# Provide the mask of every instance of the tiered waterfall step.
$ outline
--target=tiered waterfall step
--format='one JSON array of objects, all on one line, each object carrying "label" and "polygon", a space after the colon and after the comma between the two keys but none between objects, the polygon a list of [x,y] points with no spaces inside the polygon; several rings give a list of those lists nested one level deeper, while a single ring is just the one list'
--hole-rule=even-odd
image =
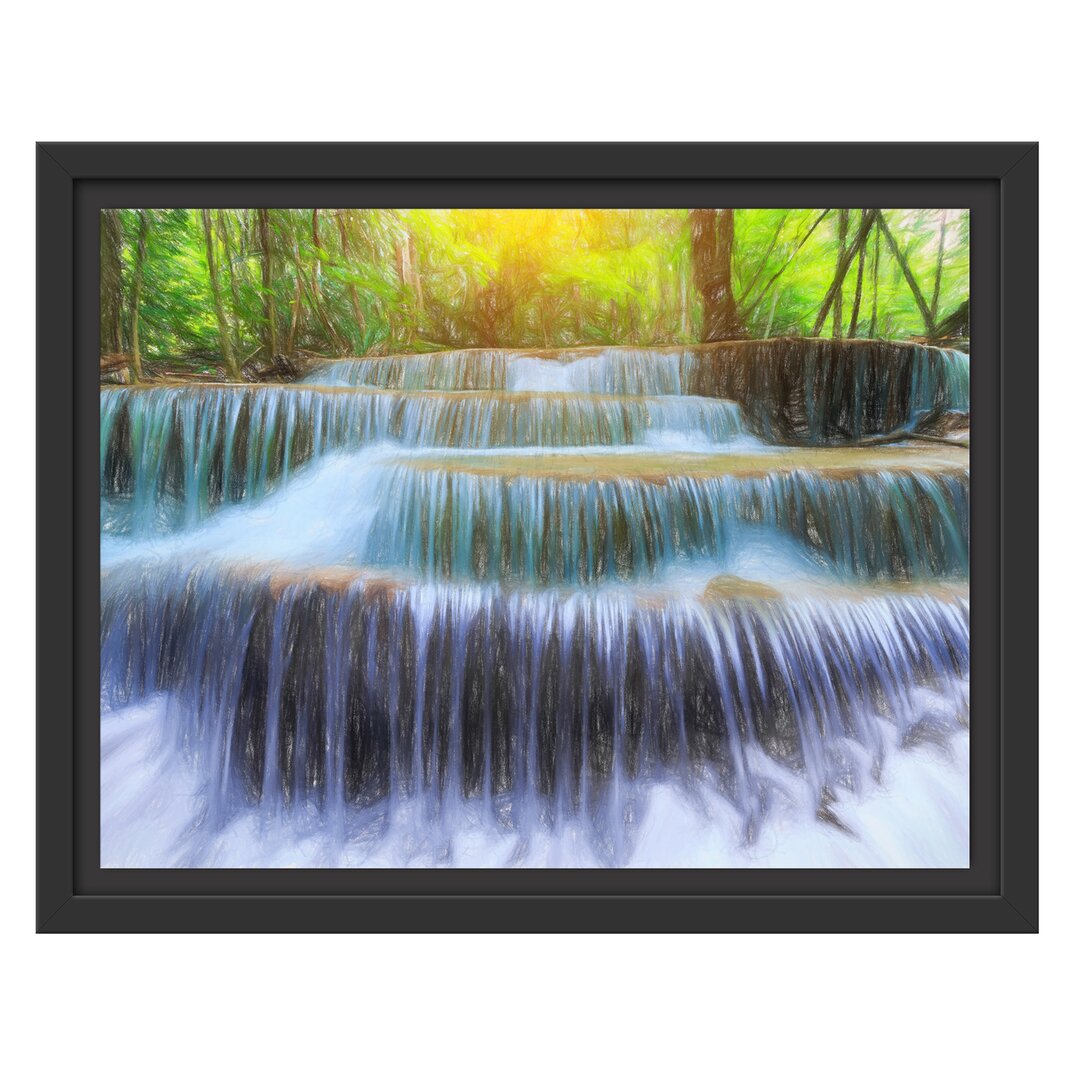
[{"label": "tiered waterfall step", "polygon": [[916,426],[928,417],[951,411],[969,411],[969,358],[965,353],[908,342],[781,338],[661,347],[614,346],[552,350],[470,350],[337,361],[317,366],[304,380],[313,384],[361,385],[402,389],[535,390],[594,391],[623,395],[703,395],[730,399],[741,404],[754,430],[771,441],[798,444],[847,441]]},{"label": "tiered waterfall step", "polygon": [[390,460],[373,470],[372,502],[376,509],[364,549],[364,561],[378,565],[404,567],[436,577],[565,585],[652,576],[673,563],[697,557],[722,557],[737,525],[766,524],[806,545],[822,567],[864,577],[909,579],[966,574],[968,559],[968,457],[964,449],[946,446],[930,448],[897,447],[868,449],[841,448],[745,453],[657,453],[646,451],[551,453],[421,453]]},{"label": "tiered waterfall step", "polygon": [[220,504],[258,497],[279,486],[299,467],[326,454],[387,441],[409,446],[480,448],[545,446],[568,447],[640,445],[678,439],[718,445],[746,435],[739,407],[730,401],[699,397],[623,397],[593,393],[445,391],[263,385],[193,385],[187,384],[101,390],[101,491],[104,496],[131,495],[145,517],[162,498],[184,503],[188,522],[203,516]]},{"label": "tiered waterfall step", "polygon": [[[751,821],[767,802],[772,762],[787,766],[817,794],[872,781],[882,757],[882,717],[915,742],[965,721],[968,660],[968,593],[962,585],[777,589],[726,577],[694,595],[652,590],[613,589],[574,593],[402,582],[340,566],[293,573],[276,566],[210,564],[196,568],[177,563],[146,572],[141,565],[115,568],[102,581],[101,660],[103,695],[116,702],[164,690],[173,696],[177,740],[206,772],[218,811],[250,801],[373,804],[389,796],[420,794],[434,803],[478,797],[516,817],[591,804],[627,780],[706,772]],[[937,711],[929,714],[919,696],[936,693]]]},{"label": "tiered waterfall step", "polygon": [[[164,691],[171,737],[206,779],[208,820],[221,825],[239,805],[384,806],[418,794],[448,829],[448,803],[478,799],[503,825],[561,818],[598,822],[613,852],[633,818],[631,791],[641,779],[702,780],[737,806],[750,834],[778,791],[806,790],[810,812],[828,819],[830,793],[876,781],[888,744],[940,740],[965,720],[968,664],[968,453],[951,446],[791,449],[912,429],[945,410],[967,411],[968,357],[912,343],[776,341],[659,349],[616,347],[545,353],[487,350],[333,362],[292,386],[158,386],[101,393],[103,531],[188,526],[166,540],[103,536],[101,691],[113,703]],[[729,576],[749,548],[768,582]],[[776,538],[797,551],[798,567],[768,565]],[[217,506],[271,494],[272,499],[201,522]],[[755,446],[750,431],[789,448]]]}]

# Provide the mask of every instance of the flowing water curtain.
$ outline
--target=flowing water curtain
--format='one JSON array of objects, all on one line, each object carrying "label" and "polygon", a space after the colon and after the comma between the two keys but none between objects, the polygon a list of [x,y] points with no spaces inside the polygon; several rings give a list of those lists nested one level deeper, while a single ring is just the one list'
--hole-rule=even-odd
[{"label": "flowing water curtain", "polygon": [[[695,413],[707,438],[719,440],[733,428],[729,406],[713,407],[711,422],[705,420],[706,405],[625,402],[605,404],[566,397],[560,404],[537,398],[522,408],[503,398],[432,402],[431,397],[399,402],[372,394],[364,398],[264,389],[257,391],[169,387],[142,391],[103,390],[101,401],[102,490],[107,494],[134,488],[141,515],[151,515],[155,498],[180,457],[194,488],[206,488],[219,453],[213,439],[222,441],[222,466],[247,463],[244,480],[215,480],[219,493],[186,493],[194,507],[228,498],[228,492],[258,493],[313,453],[392,437],[422,446],[439,435],[428,423],[441,415],[446,446],[527,445],[532,424],[535,444],[600,445],[640,442],[634,411],[658,431],[665,416],[683,411],[693,433]],[[472,353],[350,362],[310,376],[311,383],[365,385],[402,390],[479,390],[579,394],[673,393],[685,385],[740,401],[756,431],[768,437],[810,443],[915,428],[925,417],[968,407],[968,362],[964,354],[915,346],[846,345],[840,354],[834,346],[778,342],[731,347],[702,355],[611,351],[567,361],[541,360],[499,353]],[[597,416],[591,432],[572,420],[554,429],[553,418],[576,410],[576,419]],[[480,418],[487,407],[493,411],[493,435],[485,441]],[[510,432],[509,423],[530,409],[532,419]]]},{"label": "flowing water curtain", "polygon": [[[797,539],[818,555],[823,567],[864,578],[919,579],[966,575],[968,563],[968,479],[964,470],[938,472],[909,469],[834,476],[810,468],[752,475],[637,477],[631,474],[595,480],[517,474],[515,458],[497,459],[497,464],[450,458],[381,467],[374,497],[378,509],[363,558],[375,566],[402,567],[436,578],[501,581],[560,586],[619,580],[647,580],[674,563],[699,558],[720,560],[738,523],[764,523]],[[620,469],[619,459],[593,461],[596,470]]]},{"label": "flowing water curtain", "polygon": [[661,395],[682,393],[689,356],[683,352],[612,348],[585,355],[573,351],[546,358],[509,350],[478,350],[345,361],[318,366],[303,379],[307,383],[326,386],[363,386],[400,390],[581,392],[621,395]]},{"label": "flowing water curtain", "polygon": [[734,400],[743,406],[762,435],[807,443],[848,440],[914,426],[927,417],[941,411],[968,411],[969,364],[967,354],[915,344],[875,342],[819,342],[788,339],[763,342],[730,343],[678,350],[606,349],[586,355],[573,351],[542,358],[508,351],[476,351],[341,362],[317,367],[304,379],[308,384],[367,386],[384,389],[578,392],[623,395],[664,395],[701,394]]},{"label": "flowing water curtain", "polygon": [[[167,692],[167,737],[204,777],[207,819],[219,827],[256,806],[264,816],[302,822],[311,808],[342,838],[355,811],[391,820],[397,807],[420,803],[443,851],[467,817],[521,834],[578,821],[605,863],[626,864],[650,783],[673,781],[723,793],[751,842],[772,805],[797,795],[806,813],[843,828],[828,807],[835,793],[877,784],[891,746],[947,737],[966,712],[968,489],[966,456],[952,449],[916,459],[909,450],[818,451],[787,460],[772,446],[722,453],[730,437],[809,446],[907,437],[968,403],[968,361],[962,354],[917,343],[782,341],[648,348],[648,337],[677,295],[680,331],[690,337],[703,311],[685,317],[695,252],[689,240],[675,278],[648,272],[682,227],[655,244],[636,213],[578,212],[578,259],[555,266],[539,237],[559,238],[571,218],[549,211],[523,221],[536,243],[510,244],[501,212],[458,221],[432,212],[272,212],[201,217],[194,271],[216,308],[216,337],[271,363],[307,350],[331,358],[298,387],[143,387],[102,394],[102,490],[105,503],[128,501],[139,527],[187,529],[218,505],[283,492],[275,514],[262,515],[290,553],[276,570],[216,564],[194,543],[185,562],[146,561],[108,568],[102,590],[102,690],[107,703]],[[935,290],[920,285],[927,255],[917,223],[897,212],[774,216],[759,246],[745,246],[744,212],[716,217],[710,259],[742,326],[756,326],[764,309],[750,304],[765,283],[770,324],[789,327],[811,264],[825,271],[801,320],[832,314],[834,334],[857,333],[869,301],[873,329],[891,266],[931,333],[951,304],[950,221],[934,218]],[[721,569],[734,534],[745,525],[786,536],[818,569],[818,587],[735,582],[664,585],[671,568]],[[298,471],[333,450],[373,484],[344,502],[331,474],[321,512],[295,482]],[[134,311],[151,354],[162,330],[154,309],[163,233],[149,224]],[[484,349],[338,360],[352,346],[425,350],[438,341]],[[317,569],[298,534],[339,520],[356,535],[326,539]],[[267,551],[256,514],[244,519],[252,555]],[[941,732],[925,708],[924,691],[944,701]],[[708,451],[670,450],[669,438],[703,440]],[[376,459],[359,450],[390,439],[400,448]],[[583,353],[558,350],[567,340],[599,343]],[[355,527],[362,514],[373,518],[365,547]],[[464,274],[436,254],[461,251]],[[244,278],[260,284],[246,301]]]},{"label": "flowing water curtain", "polygon": [[[704,767],[753,825],[771,786],[763,757],[803,773],[812,791],[867,782],[879,772],[885,750],[874,716],[884,710],[905,730],[919,723],[913,695],[921,685],[960,695],[968,664],[967,605],[963,589],[772,597],[726,595],[710,601],[675,598],[643,607],[627,594],[508,593],[471,586],[393,588],[378,582],[313,579],[179,566],[157,575],[110,574],[103,585],[102,689],[113,700],[164,688],[179,696],[177,740],[209,771],[222,813],[250,801],[375,806],[389,799],[423,796],[436,822],[446,802],[480,800],[518,825],[588,813],[611,846],[624,842],[616,826],[635,780]],[[177,587],[188,599],[176,610]]]},{"label": "flowing water curtain", "polygon": [[657,438],[682,435],[718,446],[746,433],[736,404],[707,398],[650,399],[516,392],[494,396],[463,392],[394,392],[360,388],[346,392],[266,386],[242,388],[176,387],[102,390],[100,406],[101,492],[104,497],[129,496],[135,505],[133,527],[154,527],[160,523],[162,502],[172,500],[183,507],[174,524],[194,523],[222,504],[257,498],[284,485],[292,471],[331,452],[391,441],[407,446],[468,448],[603,446],[643,445]]}]

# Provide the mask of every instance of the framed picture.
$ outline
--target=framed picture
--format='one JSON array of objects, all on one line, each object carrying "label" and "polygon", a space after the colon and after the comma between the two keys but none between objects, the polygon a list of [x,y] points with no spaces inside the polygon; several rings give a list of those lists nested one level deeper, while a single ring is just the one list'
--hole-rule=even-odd
[{"label": "framed picture", "polygon": [[1037,444],[1037,148],[1034,144],[578,145],[45,144],[38,147],[38,289],[62,300],[38,309],[38,691],[38,929],[49,931],[437,931],[1033,931],[1037,925]]}]

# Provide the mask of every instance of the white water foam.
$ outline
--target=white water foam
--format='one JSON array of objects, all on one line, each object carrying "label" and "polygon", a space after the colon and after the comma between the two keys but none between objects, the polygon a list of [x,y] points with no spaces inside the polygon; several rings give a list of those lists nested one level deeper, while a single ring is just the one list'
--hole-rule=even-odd
[{"label": "white water foam", "polygon": [[[393,821],[350,811],[341,829],[330,828],[325,817],[307,808],[293,816],[271,818],[254,808],[236,815],[217,833],[199,827],[206,810],[203,779],[166,742],[168,700],[161,696],[101,715],[101,864],[105,867],[365,867],[420,866],[557,868],[609,865],[597,853],[584,826],[570,822],[557,832],[536,831],[527,839],[464,813],[438,830],[418,819],[409,800],[402,802]],[[806,800],[802,780],[773,763],[770,811],[753,841],[747,844],[739,812],[722,798],[699,787],[691,794],[674,783],[654,784],[642,791],[636,840],[623,865],[631,867],[790,868],[965,868],[969,863],[968,733],[956,727],[946,739],[901,747],[895,726],[881,721],[890,748],[880,783],[865,785],[860,793],[839,790],[829,809],[836,823],[823,822]],[[946,698],[924,693],[924,703],[930,714]]]}]

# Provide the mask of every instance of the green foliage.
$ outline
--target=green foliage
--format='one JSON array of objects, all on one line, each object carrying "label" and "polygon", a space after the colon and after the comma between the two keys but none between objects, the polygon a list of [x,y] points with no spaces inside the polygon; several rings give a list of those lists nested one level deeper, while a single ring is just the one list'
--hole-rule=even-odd
[{"label": "green foliage", "polygon": [[[809,334],[836,271],[839,234],[837,213],[829,213],[795,254],[795,248],[821,214],[820,210],[762,210],[737,212],[733,266],[737,295],[742,311],[750,337]],[[927,334],[927,329],[900,265],[876,230],[870,232],[866,246],[857,335],[900,340]],[[928,303],[933,294],[942,210],[894,210],[883,210],[884,219],[899,244]],[[946,211],[946,244],[938,311],[940,317],[954,310],[968,297],[968,212]],[[843,322],[845,337],[849,331],[858,274],[858,260],[854,259],[845,276],[843,291]],[[743,295],[748,281],[758,268],[779,225],[779,235],[749,296]],[[791,256],[792,260],[770,290],[759,296],[760,289]],[[846,240],[851,244],[859,222],[859,211],[852,211]],[[876,310],[874,280],[875,250],[877,261]],[[823,333],[831,331],[831,316]]]},{"label": "green foliage", "polygon": [[[594,210],[276,209],[268,211],[269,243],[264,251],[256,209],[211,211],[215,264],[234,351],[241,361],[270,359],[272,323],[277,353],[329,356],[476,346],[556,347],[583,343],[679,343],[698,339],[702,304],[693,283],[687,210]],[[810,333],[835,275],[838,255],[838,212],[809,209],[736,210],[731,283],[746,332],[755,337]],[[222,354],[200,209],[150,210],[139,318],[141,350],[148,361],[187,360],[195,367],[216,364]],[[935,292],[942,221],[946,232],[934,319],[941,321],[968,298],[968,213],[962,211],[884,210],[884,219],[929,306]],[[927,335],[927,324],[896,256],[876,226],[865,242],[856,336],[902,338]],[[122,331],[126,348],[131,339],[131,299],[139,226],[137,209],[120,211],[122,242]],[[843,333],[850,333],[858,279],[858,257],[851,261],[843,286]],[[851,210],[847,238],[852,243],[862,211]],[[822,333],[832,332],[831,312]]]}]

